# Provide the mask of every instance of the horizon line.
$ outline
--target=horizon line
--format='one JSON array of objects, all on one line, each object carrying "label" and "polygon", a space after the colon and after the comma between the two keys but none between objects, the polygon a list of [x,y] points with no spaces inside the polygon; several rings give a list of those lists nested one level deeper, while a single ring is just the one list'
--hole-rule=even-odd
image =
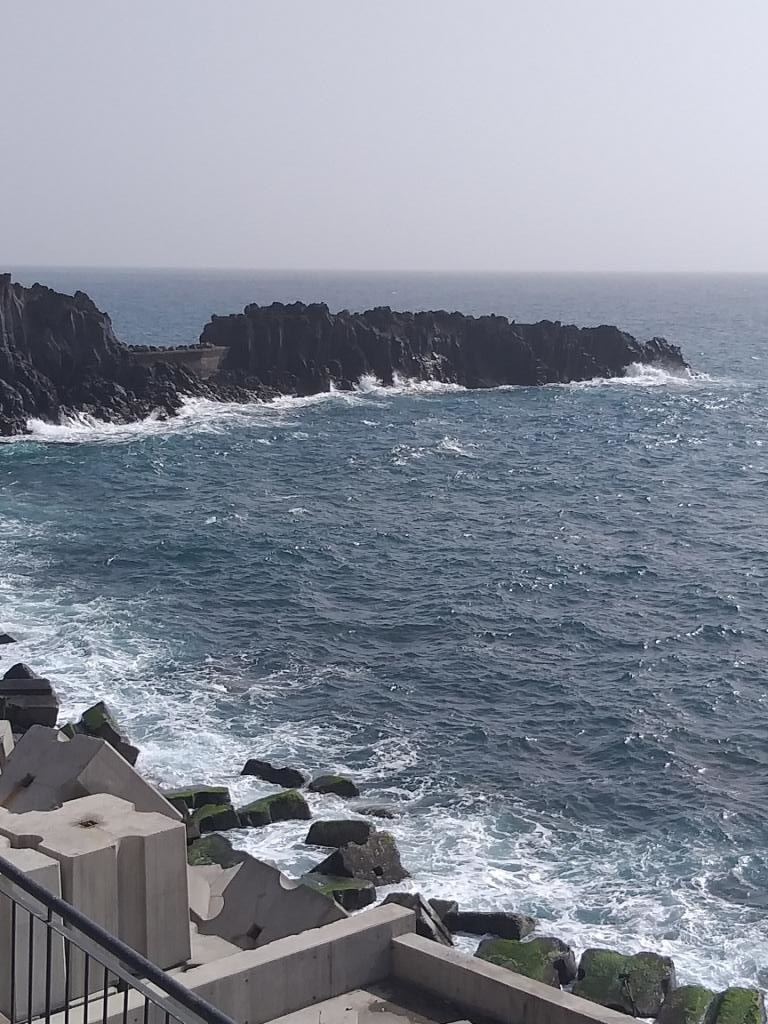
[{"label": "horizon line", "polygon": [[402,269],[380,268],[313,268],[180,265],[167,265],[19,263],[11,265],[14,269],[0,270],[0,274],[26,270],[75,271],[150,272],[225,273],[260,274],[355,275],[498,276],[665,276],[768,276],[768,270],[680,269],[651,270],[643,269],[546,269],[430,269],[406,268]]}]

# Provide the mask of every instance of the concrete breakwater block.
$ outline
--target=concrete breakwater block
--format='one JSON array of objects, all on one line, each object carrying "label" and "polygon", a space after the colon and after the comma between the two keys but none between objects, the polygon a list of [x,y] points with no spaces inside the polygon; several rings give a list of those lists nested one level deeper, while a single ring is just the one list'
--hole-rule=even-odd
[{"label": "concrete breakwater block", "polygon": [[386,832],[373,832],[364,844],[350,843],[336,850],[310,872],[337,877],[347,877],[367,880],[378,886],[398,883],[408,877],[408,873],[404,868],[393,836]]},{"label": "concrete breakwater block", "polygon": [[483,941],[476,952],[476,957],[555,988],[570,984],[576,977],[576,960],[572,949],[558,938],[543,936],[524,941],[510,939],[490,938]]},{"label": "concrete breakwater block", "polygon": [[616,1010],[639,1017],[656,1017],[661,1010],[663,1002],[676,986],[675,965],[671,959],[651,952],[642,952],[629,956],[610,949],[592,948],[584,952],[579,963],[577,980],[573,988],[573,994]]},{"label": "concrete breakwater block", "polygon": [[[0,1013],[10,1021],[15,1022],[42,1015],[46,1008],[47,983],[45,971],[34,967],[46,963],[47,939],[45,926],[37,921],[30,927],[30,916],[23,911],[17,911],[14,919],[11,900],[0,896],[0,947],[3,951],[0,961]],[[0,855],[53,895],[61,898],[62,894],[59,862],[33,849],[11,849],[9,839],[0,836]],[[64,940],[60,935],[52,935],[50,951],[50,1006],[54,1011],[64,1007],[66,997]],[[45,918],[46,911],[38,901],[27,895],[19,892],[13,884],[0,875],[0,891],[18,899],[23,899],[25,905]],[[31,980],[29,972],[30,945],[32,949],[33,967]],[[15,945],[15,956],[11,956],[11,947]]]},{"label": "concrete breakwater block", "polygon": [[[131,803],[105,793],[69,801],[58,809],[14,814],[5,811],[0,814],[0,832],[15,848],[35,849],[60,864],[62,897],[87,916],[164,969],[188,960],[190,949],[186,863],[186,837],[183,825],[162,814],[138,812]],[[75,977],[82,976],[76,967]]]},{"label": "concrete breakwater block", "polygon": [[71,800],[95,794],[108,794],[128,801],[140,812],[162,814],[174,821],[181,821],[181,815],[155,788],[148,783],[104,740],[77,734],[70,740],[63,741],[56,730],[33,725],[16,744],[0,775],[0,806],[15,813],[52,810]]},{"label": "concrete breakwater block", "polygon": [[489,934],[506,939],[520,940],[533,932],[536,926],[536,919],[527,915],[510,912],[478,912],[457,910],[446,913],[443,919],[445,925],[450,931],[481,936]]},{"label": "concrete breakwater block", "polygon": [[61,729],[69,739],[78,733],[93,736],[104,740],[122,755],[131,766],[135,765],[140,751],[127,740],[111,711],[103,701],[101,701],[84,711],[77,723],[68,724]]},{"label": "concrete breakwater block", "polygon": [[416,934],[446,946],[453,946],[453,938],[434,909],[419,893],[397,892],[388,895],[384,901],[384,905],[393,903],[415,912],[416,916]]},{"label": "concrete breakwater block", "polygon": [[8,670],[0,681],[0,715],[10,721],[14,732],[23,732],[35,725],[54,727],[58,718],[59,704],[52,683],[48,680],[37,676],[32,669],[22,663],[17,663]]},{"label": "concrete breakwater block", "polygon": [[328,896],[300,882],[289,879],[273,866],[246,855],[242,862],[226,868],[213,864],[189,867],[190,915],[200,935],[215,935],[244,949],[256,948],[282,938],[347,918],[346,912]]},{"label": "concrete breakwater block", "polygon": [[4,768],[6,762],[13,750],[15,745],[11,723],[7,720],[0,720],[0,773]]}]

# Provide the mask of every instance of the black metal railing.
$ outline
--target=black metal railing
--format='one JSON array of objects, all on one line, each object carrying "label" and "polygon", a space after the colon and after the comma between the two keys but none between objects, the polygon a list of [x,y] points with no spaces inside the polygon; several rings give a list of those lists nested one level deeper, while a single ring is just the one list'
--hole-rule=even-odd
[{"label": "black metal railing", "polygon": [[13,1024],[43,1020],[48,1024],[195,1024],[235,1024],[227,1016],[63,900],[48,891],[0,855],[0,1012]]}]

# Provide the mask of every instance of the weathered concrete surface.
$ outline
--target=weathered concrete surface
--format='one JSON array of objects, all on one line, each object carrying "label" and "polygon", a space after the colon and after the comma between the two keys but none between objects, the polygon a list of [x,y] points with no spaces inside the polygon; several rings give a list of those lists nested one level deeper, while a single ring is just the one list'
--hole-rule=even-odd
[{"label": "weathered concrete surface", "polygon": [[181,815],[158,791],[141,777],[116,750],[103,740],[85,735],[77,735],[63,743],[57,730],[33,725],[17,743],[0,776],[0,806],[16,813],[51,810],[68,801],[100,793],[116,796],[134,805],[137,811],[162,814],[174,821],[181,821]]},{"label": "weathered concrete surface", "polygon": [[[279,940],[259,949],[245,951],[178,974],[179,981],[237,1021],[246,1021],[250,1024],[264,1024],[289,1013],[384,980],[390,975],[392,939],[414,928],[414,914],[400,907],[390,906],[375,909],[355,917],[298,935]],[[127,1018],[123,1017],[123,995],[113,996],[107,1000],[106,1024],[143,1024],[144,1001],[137,993],[129,993]],[[83,1015],[76,1011],[70,1014],[69,1024],[81,1024]],[[51,1017],[51,1024],[65,1024],[62,1013]],[[98,1016],[91,1008],[90,1019],[102,1020],[102,1007],[99,1003]],[[155,1017],[150,1013],[150,1024],[163,1024],[162,1015]]]},{"label": "weathered concrete surface", "polygon": [[392,975],[394,979],[415,985],[449,1000],[465,1010],[469,1016],[481,1016],[504,1023],[523,1021],[527,1024],[626,1024],[627,1016],[497,966],[466,955],[454,949],[449,949],[416,935],[406,935],[392,939]]},{"label": "weathered concrete surface", "polygon": [[241,863],[227,868],[216,865],[189,867],[189,884],[191,917],[201,935],[216,935],[244,949],[252,949],[309,929],[315,929],[346,918],[348,913],[327,896],[299,882],[289,879],[273,866],[250,857]]},{"label": "weathered concrete surface", "polygon": [[[0,898],[0,1014],[12,1021],[27,1019],[30,1011],[29,996],[30,917],[24,911],[16,910],[15,934],[12,919],[12,905],[9,899]],[[0,836],[0,856],[24,872],[33,881],[57,897],[62,895],[59,863],[33,849],[11,849],[9,839]],[[53,935],[50,953],[50,985],[51,1007],[55,1010],[65,1006],[65,967],[63,938]],[[31,1014],[36,1017],[44,1012],[46,1004],[46,972],[38,967],[32,974],[32,989]],[[44,919],[46,911],[40,903],[0,876],[0,892],[11,895]],[[32,936],[33,964],[41,965],[46,963],[46,930],[41,924],[35,924]],[[11,980],[11,945],[15,941],[14,986]],[[13,1007],[10,999],[13,986]]]},{"label": "weathered concrete surface", "polygon": [[60,864],[62,896],[76,908],[164,969],[189,959],[190,951],[185,831],[183,825],[161,814],[137,812],[131,804],[105,793],[68,802],[56,810],[12,814],[5,811],[0,816],[0,831],[16,848],[35,848]]},{"label": "weathered concrete surface", "polygon": [[139,366],[152,367],[161,362],[183,367],[203,379],[207,379],[215,374],[220,368],[228,349],[220,346],[208,346],[183,349],[176,348],[158,349],[154,350],[135,347],[131,348],[131,357]]},{"label": "weathered concrete surface", "polygon": [[14,748],[14,741],[11,722],[7,720],[0,720],[0,773],[4,768],[7,760]]}]

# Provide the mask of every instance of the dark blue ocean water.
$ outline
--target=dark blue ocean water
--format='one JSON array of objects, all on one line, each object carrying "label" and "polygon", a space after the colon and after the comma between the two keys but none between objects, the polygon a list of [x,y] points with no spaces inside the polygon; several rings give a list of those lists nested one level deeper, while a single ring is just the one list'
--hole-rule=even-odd
[{"label": "dark blue ocean water", "polygon": [[[88,290],[126,342],[193,342],[210,313],[235,311],[249,301],[326,299],[332,307],[445,308],[592,324],[613,322],[643,337],[662,333],[682,346],[695,372],[682,378],[635,367],[624,381],[480,392],[403,382],[389,392],[365,380],[356,393],[248,406],[190,403],[177,421],[116,427],[73,422],[57,428],[33,423],[33,438],[0,445],[0,623],[23,640],[14,653],[55,679],[71,713],[102,696],[112,703],[143,748],[143,770],[161,782],[227,782],[243,800],[261,785],[237,776],[246,756],[265,756],[312,770],[344,769],[363,781],[367,800],[394,803],[402,813],[392,824],[417,889],[477,906],[524,909],[579,947],[600,944],[670,953],[685,981],[768,983],[768,821],[768,515],[768,277],[316,275],[19,270],[17,279]],[[301,845],[304,827],[288,824],[238,836],[240,843],[298,873],[318,858]],[[318,814],[337,817],[341,804],[316,799]]]}]

